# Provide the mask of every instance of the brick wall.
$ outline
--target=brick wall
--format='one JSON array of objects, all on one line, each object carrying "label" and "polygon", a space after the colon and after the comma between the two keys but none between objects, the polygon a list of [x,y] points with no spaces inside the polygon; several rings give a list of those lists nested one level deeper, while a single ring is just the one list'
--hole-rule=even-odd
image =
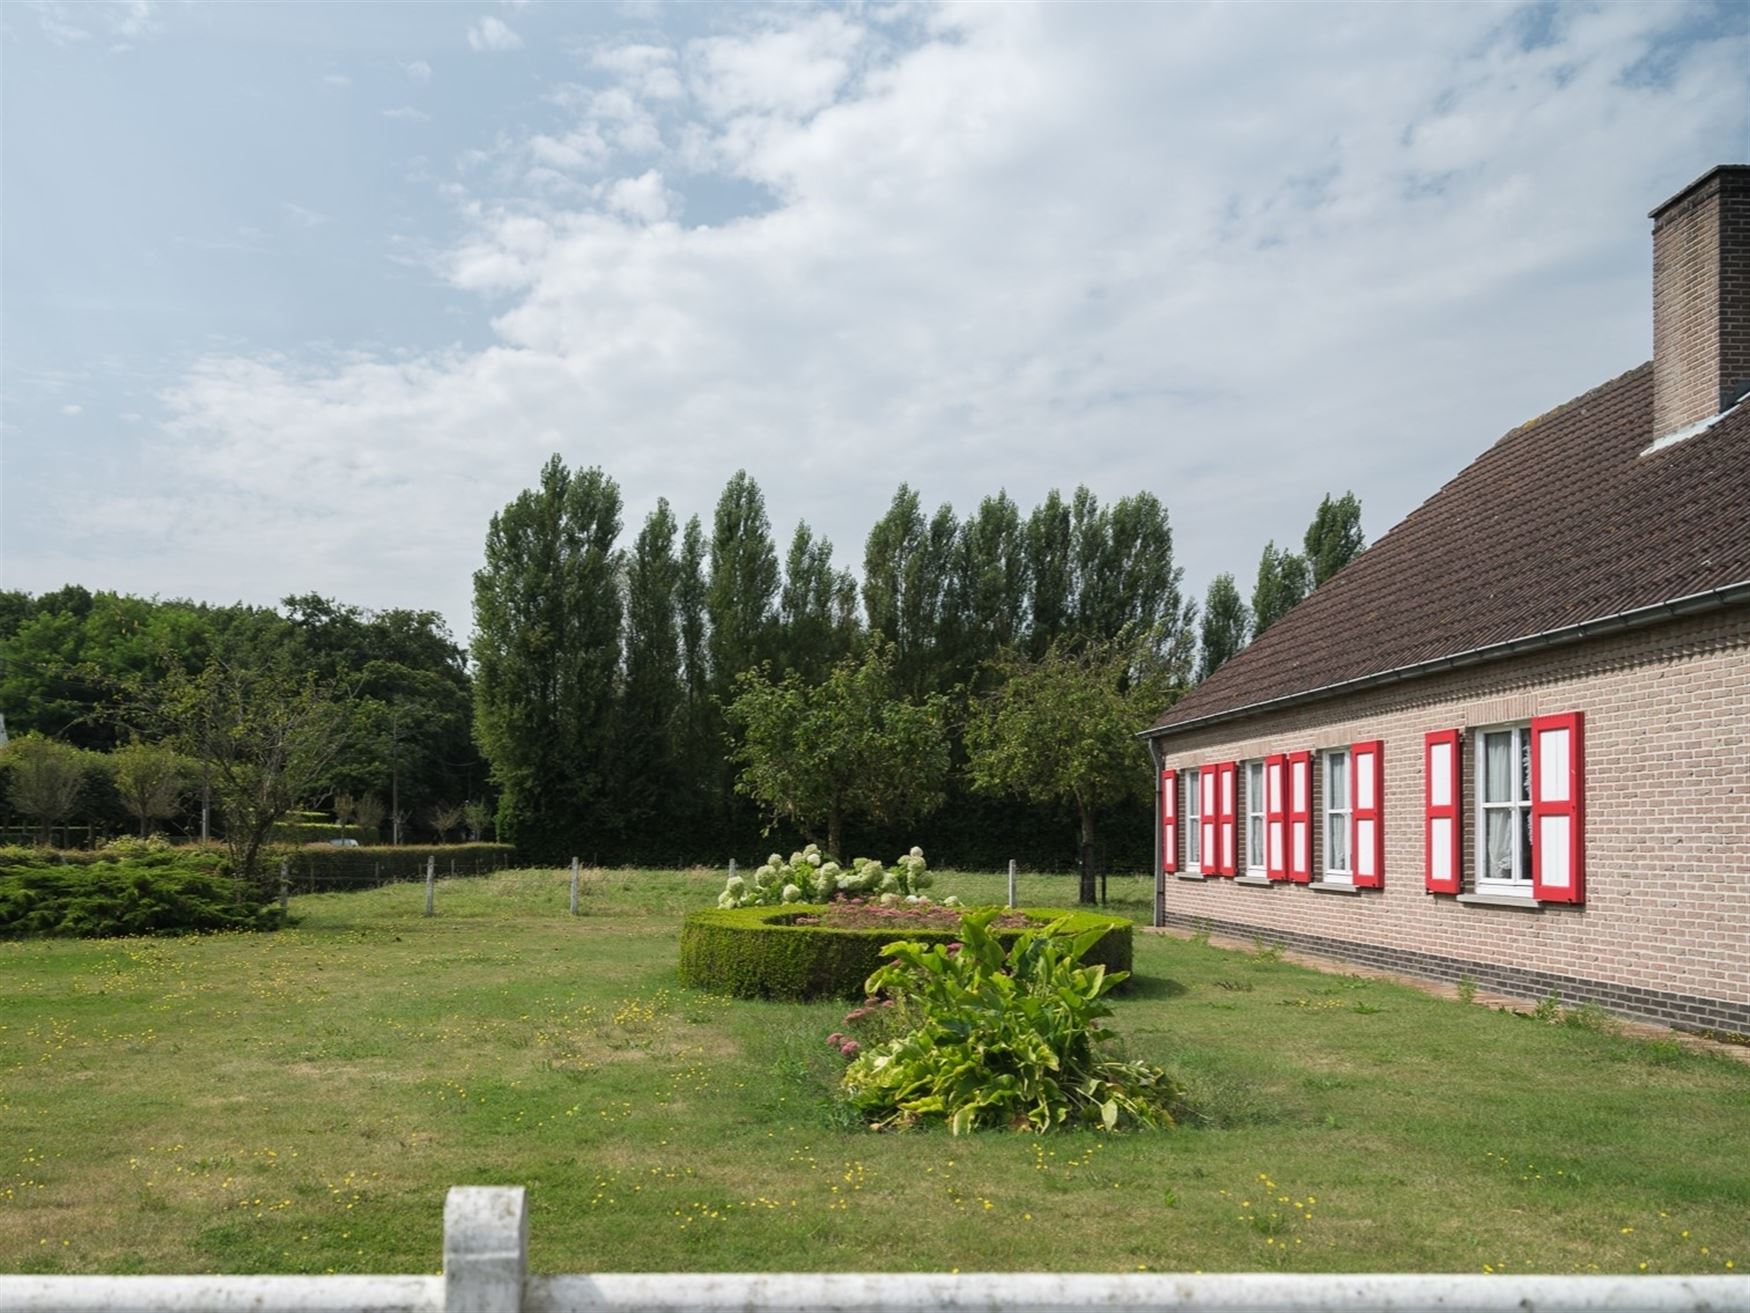
[{"label": "brick wall", "polygon": [[[1187,879],[1182,825],[1179,874],[1160,877],[1160,923],[1209,927],[1449,980],[1468,974],[1484,987],[1535,998],[1556,990],[1569,1003],[1586,1001],[1687,1026],[1750,1033],[1750,610],[1736,609],[1168,736],[1159,743],[1165,766],[1184,772],[1207,763],[1378,739],[1384,741],[1385,887],[1341,894],[1283,882],[1258,887],[1223,878]],[[1472,729],[1574,710],[1585,714],[1585,904],[1495,907],[1424,892],[1423,741],[1428,729],[1463,728],[1464,888],[1474,892],[1476,799]],[[1323,870],[1322,781],[1314,758],[1314,873]],[[1245,869],[1245,770],[1240,766],[1237,830]]]}]

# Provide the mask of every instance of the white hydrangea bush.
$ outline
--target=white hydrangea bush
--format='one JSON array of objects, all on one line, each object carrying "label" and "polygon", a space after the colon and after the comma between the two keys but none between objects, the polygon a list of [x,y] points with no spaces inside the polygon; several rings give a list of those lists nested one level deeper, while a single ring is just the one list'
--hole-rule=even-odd
[{"label": "white hydrangea bush", "polygon": [[[875,898],[885,904],[929,902],[921,892],[932,880],[921,848],[915,847],[888,866],[869,858],[855,858],[848,869],[823,857],[817,844],[810,844],[801,851],[792,853],[787,861],[775,852],[749,876],[731,875],[717,901],[720,908],[777,905],[795,903],[824,903],[839,895]],[[945,904],[958,906],[958,899],[950,897]]]}]

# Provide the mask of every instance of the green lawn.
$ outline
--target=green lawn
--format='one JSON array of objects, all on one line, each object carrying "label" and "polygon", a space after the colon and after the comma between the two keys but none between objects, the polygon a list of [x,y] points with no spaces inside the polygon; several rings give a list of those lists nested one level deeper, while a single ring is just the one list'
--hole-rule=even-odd
[{"label": "green lawn", "polygon": [[[1750,1263],[1750,1067],[1674,1045],[1488,1011],[1377,981],[1315,973],[1263,956],[1138,933],[1138,981],[1113,1018],[1133,1054],[1167,1065],[1190,1086],[1198,1122],[1164,1134],[872,1134],[849,1122],[829,1092],[840,1059],[823,1044],[843,1007],[733,1002],[683,991],[673,982],[679,917],[715,896],[720,875],[608,872],[589,888],[582,918],[568,918],[563,872],[514,872],[439,884],[436,918],[423,919],[418,885],[295,899],[296,929],[254,937],[0,944],[0,1269],[12,1271],[422,1272],[438,1266],[443,1191],[454,1183],[525,1183],[530,1190],[533,1265],[540,1271],[856,1269],[1723,1271]],[[983,902],[1000,896],[1001,877],[942,875],[934,892]],[[1073,899],[1070,878],[1023,878],[1024,903]],[[1125,879],[1115,909],[1146,920],[1146,884]]]}]

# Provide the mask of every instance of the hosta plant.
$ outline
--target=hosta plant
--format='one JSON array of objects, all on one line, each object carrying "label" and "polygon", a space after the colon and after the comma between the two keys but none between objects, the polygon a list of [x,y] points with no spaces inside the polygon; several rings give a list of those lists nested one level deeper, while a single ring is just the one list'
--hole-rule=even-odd
[{"label": "hosta plant", "polygon": [[1182,1091],[1158,1068],[1110,1053],[1115,1037],[1098,1024],[1112,1012],[1104,997],[1126,974],[1078,964],[1078,959],[1104,932],[1098,927],[1070,935],[1061,921],[1017,937],[1007,951],[990,929],[1000,908],[966,913],[958,945],[895,942],[881,951],[892,960],[869,979],[869,993],[890,999],[917,1023],[913,1029],[883,1044],[856,1049],[842,1080],[853,1105],[878,1127],[944,1120],[955,1134],[986,1126],[1041,1132],[1070,1124],[1163,1126],[1170,1125]]},{"label": "hosta plant", "polygon": [[787,862],[775,852],[749,876],[731,875],[717,901],[724,908],[832,901],[837,896],[861,895],[889,904],[924,901],[921,891],[931,883],[922,849],[914,847],[888,867],[870,858],[856,858],[848,868],[824,857],[815,843],[792,855]]}]

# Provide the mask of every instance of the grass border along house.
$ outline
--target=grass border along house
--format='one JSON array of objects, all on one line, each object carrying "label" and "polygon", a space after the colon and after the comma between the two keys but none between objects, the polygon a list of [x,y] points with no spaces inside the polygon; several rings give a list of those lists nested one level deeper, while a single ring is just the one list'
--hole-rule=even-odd
[{"label": "grass border along house", "polygon": [[1750,1032],[1750,312],[1750,165],[1714,169],[1654,211],[1654,359],[1511,432],[1145,731],[1159,773],[1156,923],[1268,938],[1316,952],[1527,997],[1561,996],[1690,1028]]}]

